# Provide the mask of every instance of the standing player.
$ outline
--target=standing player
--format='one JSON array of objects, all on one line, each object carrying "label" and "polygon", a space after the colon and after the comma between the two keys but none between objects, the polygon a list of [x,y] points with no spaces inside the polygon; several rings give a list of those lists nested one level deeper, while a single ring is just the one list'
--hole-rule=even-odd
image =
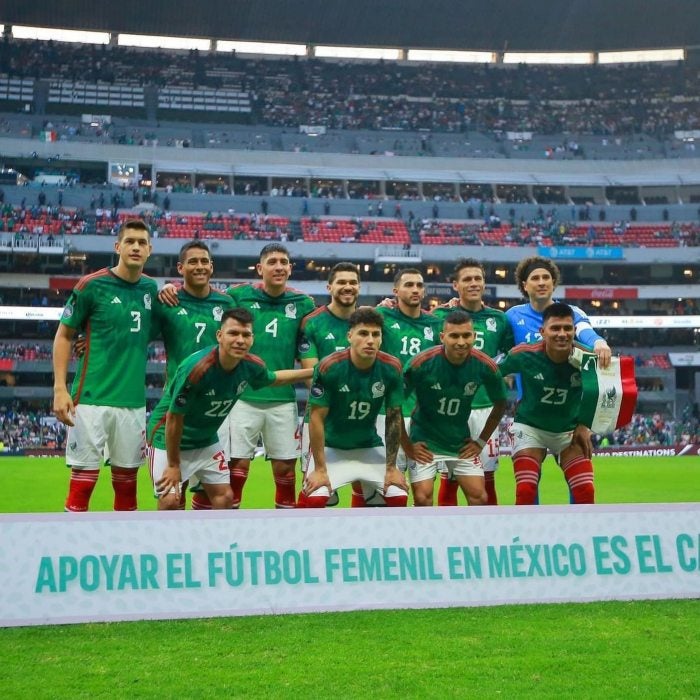
[{"label": "standing player", "polygon": [[[383,317],[375,310],[363,306],[350,316],[349,348],[330,355],[316,366],[310,396],[310,433],[311,451],[302,493],[299,500],[299,507],[325,507],[331,491],[357,480],[361,481],[366,498],[376,491],[381,493],[387,506],[405,506],[407,502],[406,482],[395,463],[401,435],[402,371],[399,361],[379,350],[382,340]],[[386,406],[385,447],[377,431],[376,419],[381,405]]]},{"label": "standing player", "polygon": [[[483,302],[485,287],[485,270],[482,263],[472,258],[464,258],[457,261],[452,274],[452,284],[458,295],[459,306],[447,305],[438,308],[433,313],[437,318],[444,319],[453,311],[457,309],[467,312],[472,320],[474,332],[474,348],[493,358],[510,350],[514,345],[513,334],[504,312],[487,306]],[[500,452],[498,429],[488,437],[480,458],[484,469],[485,485],[488,498],[488,505],[498,505],[495,478]],[[471,412],[469,418],[469,430],[472,435],[480,435],[491,412],[493,404],[485,388],[481,388],[473,399]],[[457,481],[449,479],[443,472],[438,499],[439,505],[457,505]]]},{"label": "standing player", "polygon": [[[559,268],[551,260],[537,255],[523,259],[517,266],[515,272],[516,283],[521,293],[528,299],[527,303],[514,306],[505,312],[513,331],[516,344],[538,342],[542,337],[540,331],[542,326],[544,310],[554,303],[553,294],[561,278]],[[574,315],[575,337],[577,341],[593,348],[601,367],[605,368],[610,364],[611,350],[604,338],[594,331],[586,314],[579,307],[571,306]]]},{"label": "standing player", "polygon": [[[446,316],[440,338],[442,345],[425,351],[410,360],[404,374],[406,391],[415,391],[416,405],[410,424],[410,442],[404,435],[404,449],[416,462],[409,470],[415,506],[433,506],[433,486],[438,463],[444,461],[450,477],[454,477],[462,489],[470,505],[486,505],[488,501],[480,455],[490,437],[497,427],[506,407],[506,389],[495,362],[481,351],[473,348],[476,337],[470,316],[462,311],[454,311]],[[492,404],[480,433],[471,433],[469,420],[472,403],[480,392],[485,392]]]},{"label": "standing player", "polygon": [[[234,496],[234,508],[239,507],[250,464],[261,436],[272,467],[276,487],[275,504],[276,508],[293,508],[295,504],[295,468],[299,452],[299,442],[297,434],[298,414],[294,386],[266,387],[256,392],[248,387],[220,430],[220,437],[230,458],[231,484]],[[315,308],[313,298],[287,286],[292,267],[287,249],[279,243],[271,243],[262,248],[256,269],[262,279],[262,283],[237,285],[226,290],[237,305],[248,309],[253,315],[255,341],[251,351],[260,357],[271,371],[292,369],[295,363],[302,319]]]},{"label": "standing player", "polygon": [[[75,287],[64,310],[53,345],[54,395],[53,407],[57,418],[68,426],[66,461],[71,468],[70,486],[65,506],[67,511],[80,512],[88,510],[90,498],[97,482],[105,446],[110,456],[115,510],[136,510],[137,470],[145,457],[145,378],[152,309],[157,293],[156,282],[144,275],[143,270],[152,250],[149,228],[140,220],[129,220],[120,227],[115,248],[119,258],[116,266],[104,269],[82,278]],[[78,329],[85,329],[86,349],[79,361],[71,393],[67,389],[67,374],[72,341]]]},{"label": "standing player", "polygon": [[[534,505],[537,501],[541,466],[548,450],[556,456],[570,490],[573,503],[594,503],[593,466],[591,460],[592,449],[589,429],[577,421],[582,393],[580,371],[568,361],[575,345],[575,314],[571,307],[555,301],[543,311],[542,340],[534,344],[520,344],[510,352],[500,365],[502,375],[519,373],[522,381],[522,398],[518,405],[513,426],[514,442],[513,457],[516,485],[516,505]],[[577,346],[582,350],[590,352],[588,348]]]},{"label": "standing player", "polygon": [[[424,350],[439,344],[439,337],[442,327],[442,320],[422,310],[422,305],[425,295],[425,286],[422,273],[417,268],[406,268],[396,273],[394,280],[395,305],[390,307],[380,306],[376,309],[384,318],[384,327],[381,350],[395,357],[401,362],[402,367],[406,367],[410,360]],[[409,419],[415,406],[415,396],[405,395],[402,410],[405,422]],[[399,468],[404,472],[409,467],[406,457],[401,449],[398,459]],[[383,424],[384,416],[380,414],[378,424],[381,430]]]},{"label": "standing player", "polygon": [[231,508],[233,499],[227,462],[216,432],[242,392],[249,386],[255,389],[294,382],[310,377],[312,370],[285,370],[273,373],[266,368],[262,360],[248,353],[253,343],[252,316],[246,309],[237,308],[224,311],[217,335],[217,344],[186,357],[168,383],[164,395],[152,413],[148,425],[151,473],[157,496],[159,510],[177,509],[180,505],[180,493],[183,483],[195,476],[206,494],[213,509]]}]

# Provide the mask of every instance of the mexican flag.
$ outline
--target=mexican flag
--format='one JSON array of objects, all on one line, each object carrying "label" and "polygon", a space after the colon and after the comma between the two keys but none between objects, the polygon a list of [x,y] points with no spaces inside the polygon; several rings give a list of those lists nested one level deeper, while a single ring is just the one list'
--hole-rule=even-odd
[{"label": "mexican flag", "polygon": [[629,356],[613,357],[608,369],[599,368],[596,355],[585,353],[581,360],[581,372],[582,398],[579,413],[579,422],[590,427],[592,431],[598,434],[609,434],[626,425],[631,421],[636,405],[638,391],[634,371],[634,359]]}]

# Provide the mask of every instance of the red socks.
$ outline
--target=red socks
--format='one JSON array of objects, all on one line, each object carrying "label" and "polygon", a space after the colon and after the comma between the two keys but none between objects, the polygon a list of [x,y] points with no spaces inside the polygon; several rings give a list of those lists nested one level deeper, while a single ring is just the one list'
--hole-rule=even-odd
[{"label": "red socks", "polygon": [[516,485],[516,505],[535,505],[537,501],[538,491],[538,483],[540,471],[540,465],[536,459],[528,456],[518,456],[513,459]]},{"label": "red socks", "polygon": [[195,492],[192,497],[191,502],[191,510],[211,510],[212,506],[206,493],[202,492]]},{"label": "red socks", "polygon": [[68,494],[65,504],[65,510],[72,512],[84,512],[88,510],[89,502],[97,482],[99,474],[99,469],[95,470],[81,469],[72,468]]},{"label": "red socks", "polygon": [[133,511],[137,510],[137,478],[138,470],[134,468],[111,467],[112,479],[112,484],[114,491],[114,511]]},{"label": "red socks", "polygon": [[275,475],[274,479],[276,487],[275,496],[275,507],[279,509],[287,509],[295,507],[295,473],[293,470],[291,473],[282,475]]},{"label": "red socks", "polygon": [[447,474],[441,472],[438,494],[438,506],[458,506],[458,493],[459,485],[456,480],[450,480]]},{"label": "red socks", "polygon": [[328,496],[308,496],[302,491],[299,496],[296,506],[298,508],[325,508],[328,500]]},{"label": "red socks", "polygon": [[561,466],[571,493],[573,503],[578,504],[594,504],[593,466],[591,460],[581,456],[573,458]]},{"label": "red socks", "polygon": [[351,508],[361,508],[366,507],[366,503],[363,492],[361,484],[354,481],[352,485],[351,504]]},{"label": "red socks", "polygon": [[486,505],[493,506],[497,506],[498,504],[495,481],[495,471],[489,471],[484,473],[485,485],[485,489],[487,496],[487,501]]},{"label": "red socks", "polygon": [[243,489],[248,477],[248,467],[230,467],[230,483],[233,494],[233,503],[232,508],[237,510],[240,506]]}]

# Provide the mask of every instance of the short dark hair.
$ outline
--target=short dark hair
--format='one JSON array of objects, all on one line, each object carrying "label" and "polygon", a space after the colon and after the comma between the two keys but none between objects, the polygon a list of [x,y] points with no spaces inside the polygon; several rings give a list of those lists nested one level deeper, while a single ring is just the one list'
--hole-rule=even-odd
[{"label": "short dark hair", "polygon": [[554,302],[545,308],[542,317],[543,326],[549,318],[563,318],[565,317],[574,319],[574,312],[571,306],[562,302]]},{"label": "short dark hair", "polygon": [[119,229],[117,239],[121,241],[127,229],[146,231],[150,242],[151,234],[150,229],[144,221],[139,219],[128,219],[122,223]]},{"label": "short dark hair", "polygon": [[384,317],[372,307],[366,306],[361,306],[351,314],[348,320],[349,328],[362,324],[373,325],[383,328],[384,326]]},{"label": "short dark hair", "polygon": [[470,314],[464,311],[460,310],[454,310],[449,313],[444,319],[443,324],[443,328],[445,324],[461,325],[473,322]]},{"label": "short dark hair", "polygon": [[359,281],[360,277],[359,266],[354,263],[350,262],[339,262],[332,267],[329,273],[328,279],[328,283],[331,284],[334,280],[337,275],[342,272],[352,272],[356,273]]},{"label": "short dark hair", "polygon": [[552,277],[554,287],[558,287],[561,277],[560,271],[556,264],[547,258],[539,256],[531,256],[520,261],[516,267],[515,272],[515,281],[522,295],[526,297],[525,288],[525,284],[530,274],[537,269],[544,269],[548,271]]},{"label": "short dark hair", "polygon": [[259,256],[259,260],[261,261],[267,256],[273,253],[281,253],[285,254],[288,258],[290,257],[288,249],[280,243],[276,242],[271,243],[267,244],[261,249]]},{"label": "short dark hair", "polygon": [[459,258],[456,262],[449,279],[453,282],[457,281],[460,272],[466,268],[476,268],[480,269],[485,279],[486,277],[486,271],[483,263],[475,258]]},{"label": "short dark hair", "polygon": [[397,271],[395,275],[393,280],[394,286],[398,286],[400,284],[402,277],[408,274],[415,274],[423,276],[422,271],[417,268],[404,268]]},{"label": "short dark hair", "polygon": [[191,240],[182,245],[179,252],[179,257],[178,259],[180,263],[183,263],[185,259],[185,255],[189,250],[194,249],[201,249],[206,251],[210,258],[211,258],[210,250],[206,243],[200,240]]},{"label": "short dark hair", "polygon": [[249,310],[242,307],[235,307],[226,310],[222,315],[221,322],[222,327],[227,319],[232,319],[243,325],[253,325],[253,317]]}]

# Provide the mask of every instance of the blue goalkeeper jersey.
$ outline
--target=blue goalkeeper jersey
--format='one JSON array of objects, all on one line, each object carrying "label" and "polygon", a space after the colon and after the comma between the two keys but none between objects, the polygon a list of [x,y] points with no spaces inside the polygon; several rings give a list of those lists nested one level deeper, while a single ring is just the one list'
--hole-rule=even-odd
[{"label": "blue goalkeeper jersey", "polygon": [[[514,336],[515,344],[539,342],[542,338],[540,331],[543,324],[542,313],[533,308],[529,303],[513,306],[506,311],[506,316],[512,327]],[[594,331],[588,317],[579,307],[571,305],[574,315],[575,339],[583,344],[592,347],[597,340],[605,340]]]}]

